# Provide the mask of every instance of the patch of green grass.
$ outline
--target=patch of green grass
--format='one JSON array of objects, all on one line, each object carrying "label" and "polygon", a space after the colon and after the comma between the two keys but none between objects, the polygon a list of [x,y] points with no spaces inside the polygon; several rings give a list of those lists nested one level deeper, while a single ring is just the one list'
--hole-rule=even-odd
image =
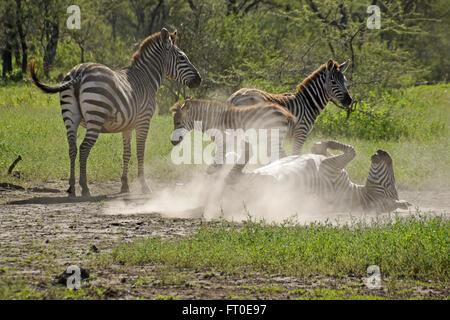
[{"label": "patch of green grass", "polygon": [[83,281],[82,288],[78,289],[79,290],[69,289],[62,285],[46,284],[44,285],[39,282],[33,282],[30,278],[2,277],[0,280],[0,300],[20,300],[63,299],[75,300],[84,299],[104,299],[109,297],[108,288],[104,289],[95,287]]},{"label": "patch of green grass", "polygon": [[249,272],[262,272],[298,276],[320,275],[329,276],[342,276],[348,274],[367,276],[367,267],[371,265],[379,265],[382,276],[448,280],[449,264],[449,244],[448,239],[450,223],[443,217],[426,217],[421,214],[404,218],[395,217],[379,219],[371,223],[358,221],[345,225],[334,225],[330,223],[312,223],[308,225],[293,225],[289,223],[275,225],[249,221],[242,226],[224,224],[203,226],[196,235],[176,240],[148,239],[120,245],[112,250],[113,261],[123,264],[144,264],[149,263],[198,270],[213,270],[234,274]]},{"label": "patch of green grass", "polygon": [[367,140],[397,140],[401,138],[407,138],[416,140],[427,141],[449,133],[450,114],[448,110],[450,106],[450,84],[445,84],[430,86],[422,86],[379,92],[369,92],[369,97],[348,117],[347,112],[331,106],[326,108],[319,118],[314,130],[327,136],[334,135],[349,137],[357,137]]}]

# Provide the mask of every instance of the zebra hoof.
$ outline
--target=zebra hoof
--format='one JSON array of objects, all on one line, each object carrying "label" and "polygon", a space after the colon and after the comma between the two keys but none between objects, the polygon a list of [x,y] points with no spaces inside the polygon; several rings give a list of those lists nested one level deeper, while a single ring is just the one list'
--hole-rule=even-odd
[{"label": "zebra hoof", "polygon": [[75,187],[74,186],[70,186],[66,192],[68,193],[68,197],[76,197]]},{"label": "zebra hoof", "polygon": [[120,192],[121,193],[130,193],[130,190],[128,185],[122,185]]},{"label": "zebra hoof", "polygon": [[90,191],[88,190],[82,190],[82,197],[91,197]]},{"label": "zebra hoof", "polygon": [[141,192],[144,194],[148,194],[152,193],[152,190],[146,185],[145,185],[141,187]]},{"label": "zebra hoof", "polygon": [[123,187],[121,188],[120,189],[120,193],[130,193],[130,188],[126,187],[125,188]]}]

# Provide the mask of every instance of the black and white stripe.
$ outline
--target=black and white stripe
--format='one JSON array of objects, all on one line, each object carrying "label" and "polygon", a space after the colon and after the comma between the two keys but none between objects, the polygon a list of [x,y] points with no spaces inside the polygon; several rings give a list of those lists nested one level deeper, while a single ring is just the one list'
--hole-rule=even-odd
[{"label": "black and white stripe", "polygon": [[[356,154],[353,147],[335,141],[319,142],[313,147],[312,154],[296,155],[283,158],[266,166],[251,171],[246,177],[246,183],[259,184],[269,182],[271,187],[276,188],[277,185],[292,190],[297,194],[314,196],[334,210],[357,210],[387,212],[400,208],[407,209],[410,204],[404,200],[399,200],[395,180],[392,159],[388,153],[380,149],[371,157],[371,165],[366,184],[360,185],[353,183],[350,179],[345,169],[346,165],[353,160]],[[326,149],[338,150],[344,153],[337,155],[330,155]]]},{"label": "black and white stripe", "polygon": [[83,196],[89,196],[86,175],[86,165],[88,156],[100,133],[114,133],[123,132],[123,155],[122,192],[129,192],[128,181],[128,165],[131,154],[131,141],[132,131],[136,129],[136,135],[138,166],[138,176],[143,192],[149,192],[144,176],[144,160],[145,144],[151,119],[155,111],[156,105],[156,95],[164,75],[190,87],[198,87],[201,81],[200,75],[184,53],[175,46],[176,32],[171,34],[164,28],[159,32],[149,37],[142,42],[139,50],[135,53],[129,66],[119,70],[112,70],[104,65],[92,63],[85,63],[77,65],[68,73],[62,85],[55,87],[51,87],[40,82],[36,75],[33,62],[30,69],[34,83],[46,93],[60,92],[60,100],[63,120],[66,126],[71,164],[70,171],[69,187],[68,191],[70,196],[75,196],[75,163],[77,152],[76,136],[79,125],[86,127],[86,135],[80,147],[80,184]]},{"label": "black and white stripe", "polygon": [[337,104],[343,104],[346,108],[350,107],[352,103],[352,99],[346,87],[346,80],[343,74],[349,66],[348,61],[340,65],[336,62],[330,59],[327,64],[321,66],[301,83],[298,85],[296,93],[288,94],[272,94],[256,89],[243,88],[232,94],[227,101],[230,105],[241,106],[245,106],[264,101],[269,101],[274,102],[288,109],[296,118],[296,125],[293,133],[294,143],[294,154],[300,154],[307,135],[311,130],[317,118],[331,99]]}]

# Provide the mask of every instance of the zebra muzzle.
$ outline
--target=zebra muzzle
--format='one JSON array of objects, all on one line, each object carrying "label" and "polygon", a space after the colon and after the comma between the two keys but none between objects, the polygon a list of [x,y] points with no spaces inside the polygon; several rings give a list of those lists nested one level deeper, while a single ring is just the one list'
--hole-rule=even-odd
[{"label": "zebra muzzle", "polygon": [[183,139],[181,136],[178,140],[171,139],[171,143],[175,146],[179,144]]},{"label": "zebra muzzle", "polygon": [[346,107],[347,107],[351,106],[353,101],[352,97],[348,94],[347,94],[342,101],[342,104]]},{"label": "zebra muzzle", "polygon": [[199,75],[197,76],[188,82],[187,84],[189,88],[196,88],[200,86],[201,82],[201,78]]}]

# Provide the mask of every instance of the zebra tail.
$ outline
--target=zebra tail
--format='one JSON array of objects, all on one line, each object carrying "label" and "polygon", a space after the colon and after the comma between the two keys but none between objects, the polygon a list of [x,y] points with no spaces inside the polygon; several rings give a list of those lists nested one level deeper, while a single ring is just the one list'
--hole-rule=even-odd
[{"label": "zebra tail", "polygon": [[38,79],[35,66],[35,60],[30,61],[30,68],[31,78],[34,84],[44,92],[47,93],[55,93],[63,91],[70,87],[81,80],[81,74],[77,77],[66,82],[65,82],[59,86],[50,86],[43,83]]}]

